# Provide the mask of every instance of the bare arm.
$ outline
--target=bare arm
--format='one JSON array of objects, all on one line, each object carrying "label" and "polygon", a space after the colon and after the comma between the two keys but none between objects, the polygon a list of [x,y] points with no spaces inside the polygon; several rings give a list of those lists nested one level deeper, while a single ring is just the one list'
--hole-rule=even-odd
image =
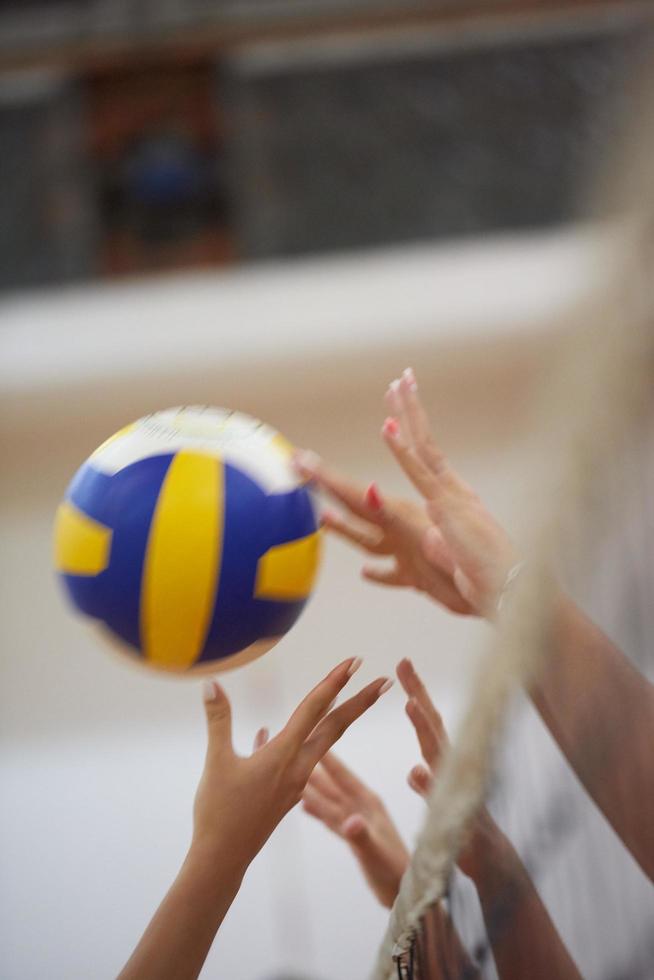
[{"label": "bare arm", "polygon": [[[372,555],[389,555],[394,563],[390,568],[366,570],[366,578],[391,586],[410,586],[426,593],[452,611],[494,618],[502,588],[518,556],[509,538],[471,488],[455,472],[433,438],[412,371],[390,386],[386,400],[392,414],[383,427],[384,442],[424,500],[423,506],[381,497],[377,489],[366,491],[330,471],[319,461],[298,461],[299,468],[347,508],[349,515],[328,515],[326,525]],[[568,600],[560,598],[544,673],[530,691],[534,704],[584,787],[649,877],[654,881],[654,768],[650,751],[654,741],[654,688],[592,622]]]},{"label": "bare arm", "polygon": [[331,705],[360,663],[351,658],[334,669],[300,704],[282,731],[269,742],[264,732],[258,734],[253,755],[245,758],[236,755],[232,746],[230,704],[222,688],[214,681],[206,682],[205,699],[209,737],[205,767],[195,799],[193,840],[186,860],[118,980],[196,980],[217,931],[239,889],[245,871],[282,818],[299,800],[312,770],[348,727],[377,701],[391,683],[382,677],[330,712]]},{"label": "bare arm", "polygon": [[488,936],[491,944],[496,965],[501,980],[550,980],[555,977],[559,980],[583,980],[562,940],[531,879],[510,842],[501,832],[487,811],[483,811],[476,824],[472,846],[468,848],[462,869],[471,877],[477,889]]},{"label": "bare arm", "polygon": [[654,767],[652,759],[654,740],[654,686],[643,677],[615,645],[569,600],[562,596],[558,600],[549,653],[542,672],[530,691],[532,701],[584,787],[650,879],[654,880]]},{"label": "bare arm", "polygon": [[[458,867],[473,881],[476,886],[490,943],[501,980],[552,980],[582,980],[580,975],[517,853],[508,838],[503,834],[486,809],[482,808],[458,857]],[[447,745],[447,737],[441,717],[410,660],[404,659],[397,667],[398,678],[408,696],[407,713],[415,729],[426,766],[415,766],[409,777],[410,786],[422,796],[428,795],[444,749]]]}]

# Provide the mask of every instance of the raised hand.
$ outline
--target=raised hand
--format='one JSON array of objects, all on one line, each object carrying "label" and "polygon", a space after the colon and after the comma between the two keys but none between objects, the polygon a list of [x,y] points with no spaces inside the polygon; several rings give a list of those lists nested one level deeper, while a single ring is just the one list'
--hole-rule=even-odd
[{"label": "raised hand", "polygon": [[216,681],[206,682],[205,699],[209,737],[205,769],[197,791],[194,812],[194,843],[232,840],[234,850],[242,850],[245,858],[254,856],[286,812],[300,800],[306,784],[315,767],[352,723],[377,701],[392,682],[386,678],[379,678],[341,705],[330,711],[332,703],[361,663],[358,659],[350,658],[331,671],[303,700],[282,730],[269,741],[263,730],[258,733],[253,754],[248,757],[238,756],[233,749],[231,737],[231,712],[228,698]]},{"label": "raised hand", "polygon": [[424,533],[423,550],[429,561],[439,564],[444,546],[454,567],[453,580],[459,591],[481,615],[493,615],[510,572],[517,562],[516,552],[507,534],[494,519],[477,495],[455,472],[434,440],[426,413],[419,397],[417,383],[412,369],[407,369],[399,379],[392,382],[386,394],[386,403],[392,414],[386,419],[382,431],[385,442],[407,476],[423,497],[427,514],[433,526]]},{"label": "raised hand", "polygon": [[184,864],[120,976],[120,980],[196,980],[217,930],[236,895],[247,867],[287,811],[299,801],[311,772],[346,729],[379,699],[392,682],[380,677],[334,710],[332,703],[361,663],[351,657],[332,670],[303,700],[281,732],[269,741],[265,728],[257,733],[253,755],[244,758],[237,755],[232,745],[230,704],[222,688],[213,680],[206,682],[204,693],[208,730],[208,744],[205,766],[195,798],[193,840]]},{"label": "raised hand", "polygon": [[[410,787],[423,798],[428,797],[443,754],[449,746],[448,737],[440,714],[434,705],[423,682],[409,659],[405,658],[398,664],[396,672],[401,685],[408,697],[405,710],[414,728],[425,765],[418,764],[410,770],[407,781]],[[490,853],[496,852],[500,845],[504,846],[504,839],[487,810],[482,808],[477,816],[466,841],[458,856],[457,863],[460,869],[474,880],[478,879],[480,869]]]},{"label": "raised hand", "polygon": [[366,488],[328,468],[313,452],[297,452],[294,461],[297,470],[304,477],[312,480],[345,509],[345,514],[326,509],[322,516],[323,525],[371,556],[392,559],[388,565],[364,564],[361,574],[368,580],[385,586],[410,587],[427,594],[454,613],[467,614],[474,612],[473,607],[460,593],[453,579],[455,566],[445,545],[435,546],[432,532],[437,531],[422,504],[397,498],[382,498],[375,483]]},{"label": "raised hand", "polygon": [[408,368],[388,389],[385,400],[391,412],[382,429],[383,438],[403,470],[424,499],[422,505],[404,499],[383,497],[375,483],[365,488],[333,471],[313,453],[304,451],[295,455],[295,466],[301,475],[315,483],[345,508],[345,514],[327,510],[322,517],[324,525],[371,555],[392,558],[389,566],[365,565],[362,572],[365,578],[383,585],[414,588],[427,594],[453,612],[493,617],[510,573],[517,563],[517,555],[509,538],[468,485],[453,470],[432,436],[427,416],[420,401],[414,373]]},{"label": "raised hand", "polygon": [[396,897],[400,881],[409,862],[409,854],[381,799],[350,771],[334,754],[330,752],[309,778],[303,797],[303,807],[308,814],[320,820],[333,832],[348,844],[357,860],[371,889],[382,905],[390,908]]}]

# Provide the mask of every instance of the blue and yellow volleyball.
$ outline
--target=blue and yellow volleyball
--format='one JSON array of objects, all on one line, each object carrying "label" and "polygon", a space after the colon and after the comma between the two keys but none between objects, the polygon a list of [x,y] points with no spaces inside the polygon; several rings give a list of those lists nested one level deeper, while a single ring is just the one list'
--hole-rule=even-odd
[{"label": "blue and yellow volleyball", "polygon": [[291,629],[312,593],[320,559],[320,532],[316,501],[291,467],[292,446],[278,432],[248,415],[219,408],[185,407],[160,411],[130,424],[102,444],[77,471],[57,512],[55,526],[55,566],[74,608],[119,639],[122,648],[152,668],[177,672],[215,671],[237,666],[265,653]]}]

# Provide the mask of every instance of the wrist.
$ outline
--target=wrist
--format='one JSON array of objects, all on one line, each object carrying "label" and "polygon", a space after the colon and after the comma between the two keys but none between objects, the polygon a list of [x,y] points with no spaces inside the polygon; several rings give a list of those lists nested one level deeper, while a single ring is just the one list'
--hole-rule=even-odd
[{"label": "wrist", "polygon": [[224,841],[215,835],[203,837],[194,835],[183,865],[183,870],[192,877],[204,880],[209,887],[214,881],[223,885],[232,883],[237,891],[254,855],[245,854],[243,850],[234,846],[233,842]]},{"label": "wrist", "polygon": [[484,808],[475,821],[475,825],[468,843],[462,850],[458,864],[463,873],[470,877],[479,889],[485,883],[503,873],[508,866],[512,852],[511,845],[485,808]]}]

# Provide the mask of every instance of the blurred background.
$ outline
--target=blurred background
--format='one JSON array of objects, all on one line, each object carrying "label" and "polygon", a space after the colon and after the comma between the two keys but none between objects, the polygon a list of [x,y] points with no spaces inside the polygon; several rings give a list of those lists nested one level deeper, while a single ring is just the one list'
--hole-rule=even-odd
[{"label": "blurred background", "polygon": [[[535,502],[524,499],[525,473],[538,460],[535,405],[559,343],[561,317],[605,276],[605,226],[587,219],[595,172],[614,147],[630,108],[622,89],[630,67],[641,59],[653,4],[628,0],[220,0],[25,0],[0,3],[0,388],[2,583],[0,598],[3,804],[0,813],[0,974],[9,980],[111,977],[119,971],[171,881],[188,845],[192,796],[204,757],[203,717],[198,683],[139,673],[106,651],[67,611],[50,567],[53,513],[74,470],[105,437],[138,415],[177,404],[215,403],[255,414],[364,482],[377,479],[385,492],[408,492],[378,440],[386,384],[409,364],[414,367],[444,449],[508,527],[518,534]],[[295,630],[265,658],[227,677],[239,748],[246,751],[258,726],[280,727],[304,692],[339,658],[363,655],[361,682],[393,669],[400,657],[411,653],[453,733],[487,640],[484,626],[451,617],[418,597],[377,590],[359,580],[360,559],[339,542],[329,541],[318,592]],[[343,844],[299,811],[290,815],[254,864],[207,961],[203,976],[256,980],[354,980],[367,974],[386,922]],[[421,804],[406,787],[405,776],[418,757],[396,688],[342,742],[341,755],[385,797],[409,843],[421,824]]]}]

